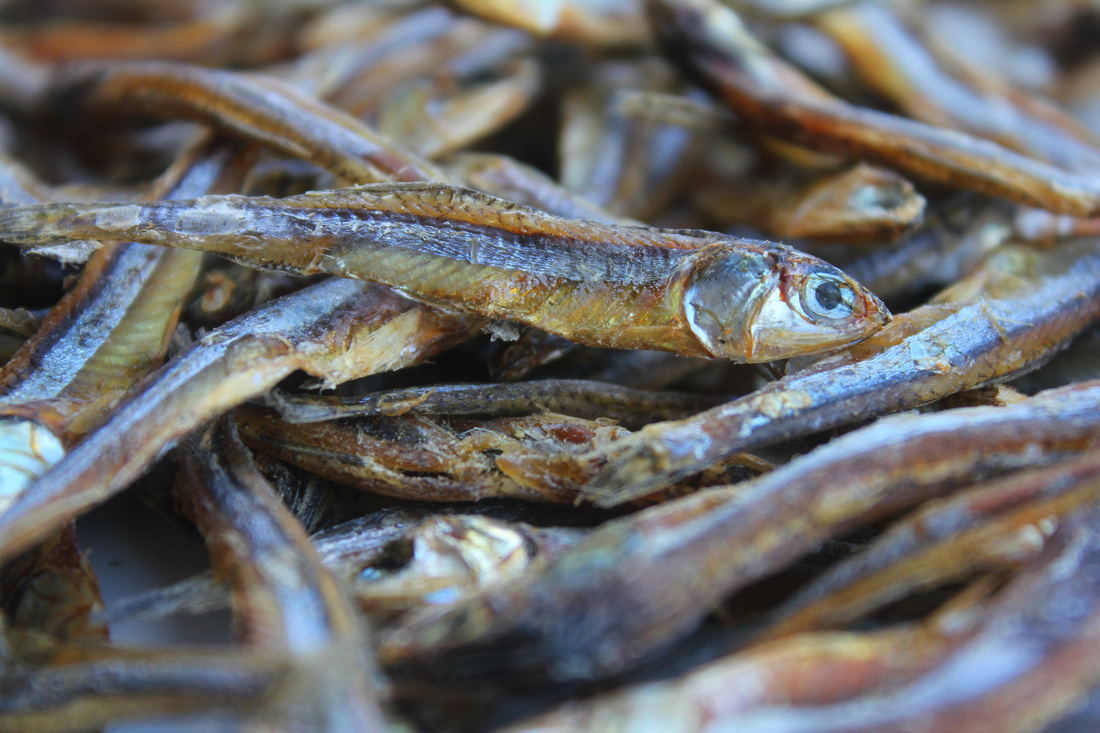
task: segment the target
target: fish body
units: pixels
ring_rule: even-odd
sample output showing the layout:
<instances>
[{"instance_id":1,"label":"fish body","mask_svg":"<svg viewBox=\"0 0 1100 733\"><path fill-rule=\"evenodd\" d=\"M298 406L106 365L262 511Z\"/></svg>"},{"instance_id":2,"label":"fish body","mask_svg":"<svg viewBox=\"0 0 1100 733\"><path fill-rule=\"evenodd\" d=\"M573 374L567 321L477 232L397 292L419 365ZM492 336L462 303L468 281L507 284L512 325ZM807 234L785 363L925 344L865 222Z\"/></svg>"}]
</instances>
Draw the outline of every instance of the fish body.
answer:
<instances>
[{"instance_id":1,"label":"fish body","mask_svg":"<svg viewBox=\"0 0 1100 733\"><path fill-rule=\"evenodd\" d=\"M834 349L866 338L887 323L890 314L875 296L828 263L779 244L700 232L602 224L559 218L470 190L434 183L374 184L283 198L210 196L180 202L71 204L16 208L0 213L0 236L7 241L38 245L76 239L123 240L216 252L249 266L307 274L325 273L387 284L417 299L497 319L516 321L592 346L670 351L682 355L760 362Z\"/></svg>"}]
</instances>

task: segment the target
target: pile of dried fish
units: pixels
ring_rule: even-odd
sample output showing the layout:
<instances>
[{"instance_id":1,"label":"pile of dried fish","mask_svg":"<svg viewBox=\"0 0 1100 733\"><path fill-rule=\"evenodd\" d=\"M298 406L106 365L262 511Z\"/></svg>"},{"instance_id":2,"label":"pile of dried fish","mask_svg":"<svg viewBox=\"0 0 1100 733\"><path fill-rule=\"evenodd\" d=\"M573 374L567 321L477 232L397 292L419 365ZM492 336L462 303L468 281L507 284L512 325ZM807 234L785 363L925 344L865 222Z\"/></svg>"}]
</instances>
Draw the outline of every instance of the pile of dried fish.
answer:
<instances>
[{"instance_id":1,"label":"pile of dried fish","mask_svg":"<svg viewBox=\"0 0 1100 733\"><path fill-rule=\"evenodd\" d=\"M1100 3L1077 0L974 2L687 0L351 0L15 1L0 4L0 731L94 731L120 720L222 713L249 730L370 731L1040 731L1075 713L1100 684L1100 131L1100 55L1087 30L1100 22ZM125 490L183 527L164 547L203 538L211 571L105 603L79 538L79 517ZM229 608L235 643L219 646L124 645L110 640L116 622Z\"/></svg>"}]
</instances>

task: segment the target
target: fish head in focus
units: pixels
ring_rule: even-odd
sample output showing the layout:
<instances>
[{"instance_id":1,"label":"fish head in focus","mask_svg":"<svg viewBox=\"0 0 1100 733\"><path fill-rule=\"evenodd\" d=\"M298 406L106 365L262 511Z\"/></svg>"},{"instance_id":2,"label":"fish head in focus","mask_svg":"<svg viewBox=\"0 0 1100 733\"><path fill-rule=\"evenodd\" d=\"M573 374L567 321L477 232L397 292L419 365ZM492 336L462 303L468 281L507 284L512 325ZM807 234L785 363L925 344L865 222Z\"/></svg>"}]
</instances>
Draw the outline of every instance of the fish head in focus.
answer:
<instances>
[{"instance_id":1,"label":"fish head in focus","mask_svg":"<svg viewBox=\"0 0 1100 733\"><path fill-rule=\"evenodd\" d=\"M749 363L758 363L833 350L866 339L890 322L890 313L876 296L836 268L819 259L784 246L761 243L755 247L737 245L716 245L697 263L685 290L685 315L694 334L713 357Z\"/></svg>"}]
</instances>

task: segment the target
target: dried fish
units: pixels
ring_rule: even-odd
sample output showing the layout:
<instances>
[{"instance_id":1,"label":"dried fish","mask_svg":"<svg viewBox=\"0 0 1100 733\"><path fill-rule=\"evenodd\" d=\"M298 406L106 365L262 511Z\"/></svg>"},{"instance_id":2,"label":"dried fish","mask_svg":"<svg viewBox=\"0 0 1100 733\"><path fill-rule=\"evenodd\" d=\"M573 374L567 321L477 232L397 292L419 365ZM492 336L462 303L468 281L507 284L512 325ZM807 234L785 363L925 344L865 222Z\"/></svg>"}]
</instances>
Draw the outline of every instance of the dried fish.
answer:
<instances>
[{"instance_id":1,"label":"dried fish","mask_svg":"<svg viewBox=\"0 0 1100 733\"><path fill-rule=\"evenodd\" d=\"M935 54L935 47L922 43L918 33L887 7L865 5L819 16L815 21L843 45L863 79L878 92L887 96L909 116L929 123L961 129L1070 170L1095 170L1100 164L1100 142L1074 120L1048 102L1006 88L1004 84L972 67L949 70Z\"/></svg>"},{"instance_id":2,"label":"dried fish","mask_svg":"<svg viewBox=\"0 0 1100 733\"><path fill-rule=\"evenodd\" d=\"M204 336L131 394L105 422L48 472L20 493L0 516L1 556L17 552L58 524L124 488L175 440L209 419L267 390L297 368L334 383L414 363L470 333L472 324L463 318L417 305L388 291L353 281L333 279L270 302Z\"/></svg>"},{"instance_id":3,"label":"dried fish","mask_svg":"<svg viewBox=\"0 0 1100 733\"><path fill-rule=\"evenodd\" d=\"M621 94L642 89L668 91L683 86L665 65L653 60L647 63L630 64L607 62L595 68L586 84L567 91L563 100L562 121L558 147L560 177L563 187L613 214L647 220L667 208L669 202L682 194L685 181L705 142L681 127L667 125L647 117L620 113L618 99Z\"/></svg>"},{"instance_id":4,"label":"dried fish","mask_svg":"<svg viewBox=\"0 0 1100 733\"><path fill-rule=\"evenodd\" d=\"M905 627L876 632L805 635L738 653L722 660L702 666L676 679L629 687L589 699L570 702L547 713L502 729L500 733L538 732L543 733L631 733L643 731L655 720L686 731L720 730L722 725L733 726L755 713L784 708L805 708L843 701L861 694L872 694L910 680L941 662L957 640L926 627Z\"/></svg>"},{"instance_id":5,"label":"dried fish","mask_svg":"<svg viewBox=\"0 0 1100 733\"><path fill-rule=\"evenodd\" d=\"M341 580L354 596L361 609L373 617L387 618L424 603L444 606L509 581L579 543L590 530L578 527L542 527L493 515L501 513L479 503L480 515L463 505L431 505L430 509L403 508L372 513L319 532L310 539L328 571ZM101 617L106 619L153 618L178 613L201 613L228 606L229 598L210 573L202 573L174 584L114 602Z\"/></svg>"},{"instance_id":6,"label":"dried fish","mask_svg":"<svg viewBox=\"0 0 1100 733\"><path fill-rule=\"evenodd\" d=\"M260 474L227 418L222 419L212 428L188 442L184 452L183 481L176 486L176 498L190 508L206 540L216 566L232 587L239 629L245 644L268 650L285 652L291 660L296 682L264 716L288 729L306 728L319 731L380 728L382 715L366 652L365 630L333 576L325 569L305 533Z\"/></svg>"},{"instance_id":7,"label":"dried fish","mask_svg":"<svg viewBox=\"0 0 1100 733\"><path fill-rule=\"evenodd\" d=\"M926 202L908 180L891 171L862 164L838 172L831 172L806 180L777 180L757 177L714 192L704 192L701 206L724 226L736 223L748 224L770 235L785 238L827 240L849 245L879 244L895 239L921 222Z\"/></svg>"},{"instance_id":8,"label":"dried fish","mask_svg":"<svg viewBox=\"0 0 1100 733\"><path fill-rule=\"evenodd\" d=\"M281 659L261 652L212 649L114 649L108 646L50 645L36 654L32 664L20 659L6 665L0 680L0 731L14 733L45 733L57 731L94 731L115 720L202 711L228 711L242 713L258 708L266 696L277 694L288 675Z\"/></svg>"},{"instance_id":9,"label":"dried fish","mask_svg":"<svg viewBox=\"0 0 1100 733\"><path fill-rule=\"evenodd\" d=\"M129 389L161 362L184 301L198 276L202 256L193 252L172 252L136 244L123 244L104 248L93 256L76 286L47 315L41 327L0 370L0 474L6 479L0 487L0 513L25 490L28 483L61 458L64 449L99 424ZM231 164L234 152L223 147L211 149L205 140L182 157L160 180L153 193L186 195L210 190Z\"/></svg>"},{"instance_id":10,"label":"dried fish","mask_svg":"<svg viewBox=\"0 0 1100 733\"><path fill-rule=\"evenodd\" d=\"M740 10L756 13L772 19L790 19L811 16L836 8L844 7L859 2L866 5L883 4L897 2L897 0L873 0L869 3L864 0L728 0L729 5Z\"/></svg>"},{"instance_id":11,"label":"dried fish","mask_svg":"<svg viewBox=\"0 0 1100 733\"><path fill-rule=\"evenodd\" d=\"M401 142L417 154L429 159L440 158L461 149L503 127L527 109L541 89L539 66L533 59L520 59L497 71L500 78L463 83L454 79L440 79L431 84L420 80L399 87L381 103L376 115L376 126L380 133Z\"/></svg>"},{"instance_id":12,"label":"dried fish","mask_svg":"<svg viewBox=\"0 0 1100 733\"><path fill-rule=\"evenodd\" d=\"M583 2L579 0L451 0L453 4L465 11L492 21L515 26L534 34L562 40L612 47L641 45L648 41L649 29L640 5L636 0L603 0L597 3Z\"/></svg>"},{"instance_id":13,"label":"dried fish","mask_svg":"<svg viewBox=\"0 0 1100 733\"><path fill-rule=\"evenodd\" d=\"M234 412L243 438L250 446L344 484L383 495L423 501L470 501L493 497L515 497L533 501L574 502L587 476L578 467L575 457L588 449L605 445L628 432L610 423L583 420L547 413L534 416L476 421L443 421L413 415L380 419L298 424L285 423L272 411L247 406Z\"/></svg>"},{"instance_id":14,"label":"dried fish","mask_svg":"<svg viewBox=\"0 0 1100 733\"><path fill-rule=\"evenodd\" d=\"M472 19L462 18L442 7L423 7L389 18L377 28L371 17L384 12L372 4L345 5L334 9L325 20L304 31L302 41L312 49L290 67L274 70L301 90L311 92L356 117L369 118L402 86L427 83L440 72L457 77L493 76L497 67L517 59L532 46L530 37L510 29L490 26Z\"/></svg>"},{"instance_id":15,"label":"dried fish","mask_svg":"<svg viewBox=\"0 0 1100 733\"><path fill-rule=\"evenodd\" d=\"M57 80L55 94L71 101L85 117L131 115L140 112L210 122L239 135L267 144L294 157L306 159L353 183L392 180L446 180L442 171L382 137L351 116L321 102L272 77L151 61L114 64L97 69L74 71L71 77Z\"/></svg>"},{"instance_id":16,"label":"dried fish","mask_svg":"<svg viewBox=\"0 0 1100 733\"><path fill-rule=\"evenodd\" d=\"M93 618L102 607L98 581L87 560L80 552L74 527L70 524L42 543L0 567L0 604L10 633L38 631L57 640L78 643L100 642L107 640L107 627Z\"/></svg>"},{"instance_id":17,"label":"dried fish","mask_svg":"<svg viewBox=\"0 0 1100 733\"><path fill-rule=\"evenodd\" d=\"M267 402L278 411L282 420L292 423L317 422L357 416L418 414L423 415L452 415L508 416L549 412L592 420L603 418L613 420L633 430L649 422L698 412L724 400L713 396L654 392L632 389L611 384L578 380L543 380L513 384L477 385L440 385L383 392L356 397L336 397L296 395L275 391L268 396Z\"/></svg>"},{"instance_id":18,"label":"dried fish","mask_svg":"<svg viewBox=\"0 0 1100 733\"><path fill-rule=\"evenodd\" d=\"M1037 731L1075 707L1100 675L1091 653L1098 642L1097 582L1091 569L1097 560L1096 511L1060 530L1047 550L985 607L954 615L943 611L924 628L904 627L863 634L802 635L753 648L702 667L679 679L635 687L564 707L545 716L509 727L507 731L647 731L654 720L686 730L799 731L896 731L933 730Z\"/></svg>"},{"instance_id":19,"label":"dried fish","mask_svg":"<svg viewBox=\"0 0 1100 733\"><path fill-rule=\"evenodd\" d=\"M738 17L715 0L648 0L667 52L691 73L699 77L734 110L741 124L816 150L869 160L897 168L907 175L1004 197L1016 202L1076 216L1100 215L1100 180L1087 173L1074 173L1013 152L994 143L869 109L855 107L828 94L793 67L776 58L746 30Z\"/></svg>"},{"instance_id":20,"label":"dried fish","mask_svg":"<svg viewBox=\"0 0 1100 733\"><path fill-rule=\"evenodd\" d=\"M976 5L797 0L371 0L281 0L260 13L254 0L7 0L0 12L0 240L30 240L0 252L0 732L96 730L126 719L211 713L244 730L643 730L1040 730L1100 685L1097 556L1100 408L1094 339L1100 312L1100 142L1045 95L1091 122L1094 0L1004 0ZM207 544L214 569L100 608L95 579L72 534L72 520L129 486ZM230 607L239 643L219 648L125 648L103 638L104 623ZM180 548L164 543L102 574L159 566Z\"/></svg>"},{"instance_id":21,"label":"dried fish","mask_svg":"<svg viewBox=\"0 0 1100 733\"><path fill-rule=\"evenodd\" d=\"M888 302L912 298L950 285L979 268L984 257L999 246L1013 239L1011 206L1004 201L963 194L943 203L927 217L923 226L898 241L878 247L866 254L843 264L846 272Z\"/></svg>"},{"instance_id":22,"label":"dried fish","mask_svg":"<svg viewBox=\"0 0 1100 733\"><path fill-rule=\"evenodd\" d=\"M1070 242L1044 252L1007 245L991 255L969 281L971 287L944 294L943 301L959 298L956 302L925 306L895 319L875 342L822 360L812 368L789 375L749 395L685 420L649 425L593 460L612 459L593 487L609 503L640 495L683 477L728 455L786 438L805 435L888 412L911 408L959 391L1010 378L1043 363L1100 315L1100 247L1095 241Z\"/></svg>"},{"instance_id":23,"label":"dried fish","mask_svg":"<svg viewBox=\"0 0 1100 733\"><path fill-rule=\"evenodd\" d=\"M1094 504L1100 484L1100 456L1093 450L1080 457L1051 467L1017 473L1007 478L978 485L944 499L926 503L921 509L893 526L860 553L838 564L805 588L776 612L776 621L767 631L771 637L844 624L909 593L953 581L966 573L1019 565L1043 549L1050 534L1077 508Z\"/></svg>"},{"instance_id":24,"label":"dried fish","mask_svg":"<svg viewBox=\"0 0 1100 733\"><path fill-rule=\"evenodd\" d=\"M679 499L600 526L584 542L523 581L442 610L426 609L412 612L381 634L380 656L386 664L431 665L434 671L461 670L462 675L534 672L556 680L599 678L617 674L687 634L730 593L779 570L825 540L944 493L979 474L1031 464L1041 455L1055 456L1089 447L1100 434L1100 384L1094 382L1045 393L1012 407L968 408L926 415L890 417L827 444L753 481Z\"/></svg>"},{"instance_id":25,"label":"dried fish","mask_svg":"<svg viewBox=\"0 0 1100 733\"><path fill-rule=\"evenodd\" d=\"M309 274L321 272L383 282L415 297L499 320L513 320L595 346L664 350L685 355L764 361L825 350L863 339L881 328L889 317L880 301L834 267L781 245L704 233L615 226L561 219L471 191L437 183L363 186L284 198L207 197L182 203L64 205L15 208L0 212L0 236L7 241L38 244L93 237L206 249L256 266Z\"/></svg>"},{"instance_id":26,"label":"dried fish","mask_svg":"<svg viewBox=\"0 0 1100 733\"><path fill-rule=\"evenodd\" d=\"M541 528L522 522L510 522L490 517L452 513L416 517L390 511L381 527L373 527L374 517L349 522L319 534L314 538L319 555L336 576L344 580L363 609L373 615L392 615L424 604L443 605L454 603L487 589L503 585L578 544L589 533L586 529L561 527Z\"/></svg>"}]
</instances>

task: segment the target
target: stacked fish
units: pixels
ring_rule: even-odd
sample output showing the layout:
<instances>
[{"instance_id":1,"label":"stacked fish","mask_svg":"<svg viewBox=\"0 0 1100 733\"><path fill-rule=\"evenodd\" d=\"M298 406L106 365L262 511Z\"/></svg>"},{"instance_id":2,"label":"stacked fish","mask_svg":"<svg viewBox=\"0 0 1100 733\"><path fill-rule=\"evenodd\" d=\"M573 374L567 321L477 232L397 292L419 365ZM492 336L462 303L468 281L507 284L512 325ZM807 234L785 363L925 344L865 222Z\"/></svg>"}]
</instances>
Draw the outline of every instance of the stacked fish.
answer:
<instances>
[{"instance_id":1,"label":"stacked fish","mask_svg":"<svg viewBox=\"0 0 1100 733\"><path fill-rule=\"evenodd\" d=\"M1094 92L1100 57L1089 36L1100 6L1086 0L1006 0L982 3L718 0L365 0L24 2L0 5L0 719L0 731L94 731L120 720L220 712L247 730L370 731L1042 731L1076 711L1100 682L1100 344L1100 125ZM78 537L77 518L122 492L148 500L208 547L211 571L105 604ZM136 646L111 643L110 627L129 618L191 613L229 607L236 637L230 646Z\"/></svg>"}]
</instances>

